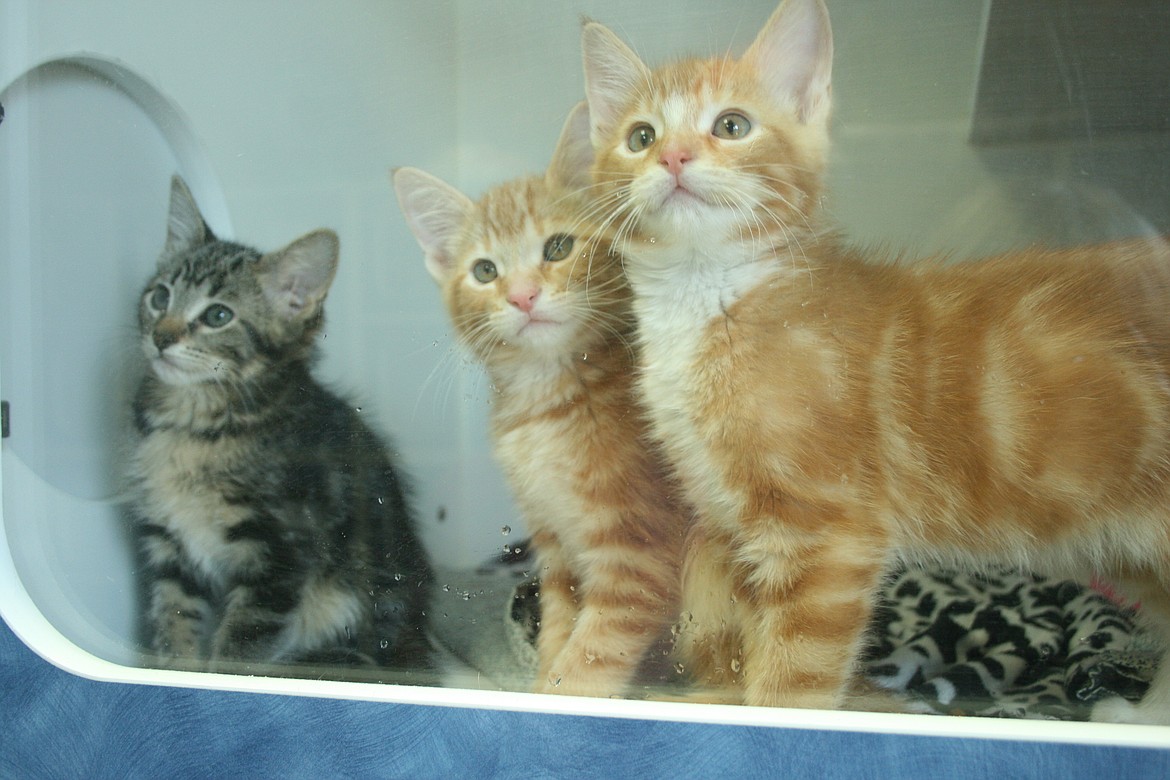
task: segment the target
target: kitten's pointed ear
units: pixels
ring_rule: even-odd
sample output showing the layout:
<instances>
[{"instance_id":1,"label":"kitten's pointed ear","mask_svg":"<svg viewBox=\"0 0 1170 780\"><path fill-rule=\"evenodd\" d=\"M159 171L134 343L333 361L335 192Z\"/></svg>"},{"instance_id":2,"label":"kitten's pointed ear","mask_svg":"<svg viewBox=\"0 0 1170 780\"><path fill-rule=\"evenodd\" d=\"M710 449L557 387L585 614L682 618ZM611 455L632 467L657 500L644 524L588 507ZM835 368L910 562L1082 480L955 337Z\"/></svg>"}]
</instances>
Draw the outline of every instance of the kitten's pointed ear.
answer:
<instances>
[{"instance_id":1,"label":"kitten's pointed ear","mask_svg":"<svg viewBox=\"0 0 1170 780\"><path fill-rule=\"evenodd\" d=\"M590 171L594 157L592 144L590 138L590 115L587 102L583 101L576 105L565 122L545 178L547 187L554 190L585 191L590 187L592 182Z\"/></svg>"},{"instance_id":2,"label":"kitten's pointed ear","mask_svg":"<svg viewBox=\"0 0 1170 780\"><path fill-rule=\"evenodd\" d=\"M424 252L427 270L436 281L443 281L452 270L455 262L452 245L466 220L474 213L474 203L461 192L439 179L416 168L404 167L393 171L392 179L399 203L408 225Z\"/></svg>"},{"instance_id":3,"label":"kitten's pointed ear","mask_svg":"<svg viewBox=\"0 0 1170 780\"><path fill-rule=\"evenodd\" d=\"M592 127L592 142L598 149L602 140L620 119L631 96L641 92L651 72L637 55L616 35L602 24L586 20L582 33L582 46L587 99Z\"/></svg>"},{"instance_id":4,"label":"kitten's pointed ear","mask_svg":"<svg viewBox=\"0 0 1170 780\"><path fill-rule=\"evenodd\" d=\"M204 243L215 240L215 236L205 222L191 193L183 179L177 174L172 177L167 227L167 235L163 256L169 256L189 250Z\"/></svg>"},{"instance_id":5,"label":"kitten's pointed ear","mask_svg":"<svg viewBox=\"0 0 1170 780\"><path fill-rule=\"evenodd\" d=\"M833 44L828 12L822 0L784 0L768 20L742 59L755 64L765 85L769 87L778 101L791 105L804 124L827 124L830 107L831 75Z\"/></svg>"},{"instance_id":6,"label":"kitten's pointed ear","mask_svg":"<svg viewBox=\"0 0 1170 780\"><path fill-rule=\"evenodd\" d=\"M258 275L264 293L280 315L289 320L306 319L316 313L328 292L336 272L339 258L339 239L332 230L320 229L302 236L285 247L265 255L259 260L260 268Z\"/></svg>"}]
</instances>

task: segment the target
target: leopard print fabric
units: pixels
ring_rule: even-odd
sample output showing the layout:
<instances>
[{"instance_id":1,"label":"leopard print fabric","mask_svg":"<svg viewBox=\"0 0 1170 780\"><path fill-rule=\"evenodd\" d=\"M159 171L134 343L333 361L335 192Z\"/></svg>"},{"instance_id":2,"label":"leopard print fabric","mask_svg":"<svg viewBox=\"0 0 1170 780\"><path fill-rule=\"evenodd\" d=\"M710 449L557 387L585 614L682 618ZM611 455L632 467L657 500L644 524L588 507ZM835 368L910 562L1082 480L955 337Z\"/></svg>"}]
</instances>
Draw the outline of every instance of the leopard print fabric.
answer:
<instances>
[{"instance_id":1,"label":"leopard print fabric","mask_svg":"<svg viewBox=\"0 0 1170 780\"><path fill-rule=\"evenodd\" d=\"M1093 702L1118 694L1136 700L1145 690L1156 656L1134 627L1133 614L1097 591L1074 583L1006 572L995 576L903 569L890 575L870 628L871 645L864 657L864 674L875 685L904 695L921 712L986 716L1085 720Z\"/></svg>"}]
</instances>

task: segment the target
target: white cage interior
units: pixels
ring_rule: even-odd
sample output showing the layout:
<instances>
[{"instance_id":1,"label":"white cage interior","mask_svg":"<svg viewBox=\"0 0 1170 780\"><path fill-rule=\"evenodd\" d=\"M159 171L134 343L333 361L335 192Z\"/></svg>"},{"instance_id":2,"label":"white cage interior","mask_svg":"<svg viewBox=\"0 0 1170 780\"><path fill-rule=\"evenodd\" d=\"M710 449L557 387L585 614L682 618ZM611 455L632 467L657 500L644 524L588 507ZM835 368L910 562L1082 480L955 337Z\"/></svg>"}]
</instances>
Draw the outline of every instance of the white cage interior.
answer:
<instances>
[{"instance_id":1,"label":"white cage interior","mask_svg":"<svg viewBox=\"0 0 1170 780\"><path fill-rule=\"evenodd\" d=\"M579 41L580 15L605 21L654 63L681 52L740 51L774 8L774 0L727 3L674 0L633 4L616 0L400 3L357 0L329 3L160 3L137 0L76 4L7 0L0 8L0 231L0 395L11 405L11 435L3 441L3 526L19 580L44 616L70 641L102 658L133 666L136 586L129 534L118 511L119 475L136 354L134 306L163 242L170 174L184 175L215 232L269 250L321 225L338 231L342 244L341 268L329 298L320 377L352 397L394 441L415 482L422 537L433 557L447 567L470 568L525 532L490 456L486 427L488 387L452 342L438 295L394 201L387 172L399 165L421 166L473 195L502 180L543 169L566 113L583 95ZM909 252L985 253L1041 240L1061 243L1166 230L1170 202L1166 137L1138 133L971 143L990 4L955 0L853 1L831 5L836 43L834 140L827 207L853 239Z\"/></svg>"}]
</instances>

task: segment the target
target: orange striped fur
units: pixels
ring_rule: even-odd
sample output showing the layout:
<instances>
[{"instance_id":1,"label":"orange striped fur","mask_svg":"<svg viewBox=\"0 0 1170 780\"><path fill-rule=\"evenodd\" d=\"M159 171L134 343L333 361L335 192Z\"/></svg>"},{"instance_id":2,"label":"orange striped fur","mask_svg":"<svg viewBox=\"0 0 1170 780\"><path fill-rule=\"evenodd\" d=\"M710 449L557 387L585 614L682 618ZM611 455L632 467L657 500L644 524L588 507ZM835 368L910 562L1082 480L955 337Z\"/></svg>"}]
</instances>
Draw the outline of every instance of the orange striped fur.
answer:
<instances>
[{"instance_id":1,"label":"orange striped fur","mask_svg":"<svg viewBox=\"0 0 1170 780\"><path fill-rule=\"evenodd\" d=\"M652 71L607 28L588 22L583 34L598 200L618 238L634 294L642 356L640 390L654 429L699 515L684 565L682 657L698 681L747 704L824 708L841 707L883 571L897 559L979 567L998 562L1086 580L1096 572L1116 583L1164 634L1170 625L1170 244L1158 238L1063 250L1033 249L972 263L890 262L853 250L835 235L818 208L828 143L832 43L827 13L820 0L784 0L741 59L689 60ZM1092 715L1103 720L1170 723L1170 664L1164 664L1143 702L1103 701Z\"/></svg>"},{"instance_id":2,"label":"orange striped fur","mask_svg":"<svg viewBox=\"0 0 1170 780\"><path fill-rule=\"evenodd\" d=\"M493 447L532 533L542 579L537 691L606 697L625 694L640 662L677 618L678 575L688 514L681 510L662 463L648 443L645 423L635 400L633 326L629 289L609 245L588 223L577 188L588 181L589 147L587 113L582 103L567 123L548 175L518 180L494 188L475 203L435 178L411 168L395 172L395 184L405 215L426 254L428 267L438 282L460 340L484 363L496 393L492 405ZM573 244L562 259L548 260L547 243L553 235L571 237ZM475 264L489 258L494 269L486 282L475 278Z\"/></svg>"}]
</instances>

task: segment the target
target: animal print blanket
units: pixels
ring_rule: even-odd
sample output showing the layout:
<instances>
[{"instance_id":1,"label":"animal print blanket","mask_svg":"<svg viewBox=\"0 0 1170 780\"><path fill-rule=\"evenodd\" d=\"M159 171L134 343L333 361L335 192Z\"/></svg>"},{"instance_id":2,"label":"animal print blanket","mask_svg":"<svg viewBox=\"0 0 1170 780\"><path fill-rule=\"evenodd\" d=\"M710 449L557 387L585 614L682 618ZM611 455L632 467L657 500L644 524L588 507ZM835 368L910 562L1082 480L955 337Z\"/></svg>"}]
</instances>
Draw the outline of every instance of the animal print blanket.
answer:
<instances>
[{"instance_id":1,"label":"animal print blanket","mask_svg":"<svg viewBox=\"0 0 1170 780\"><path fill-rule=\"evenodd\" d=\"M881 687L904 695L919 711L963 715L1084 720L1095 701L1117 695L1135 699L1143 694L1155 665L1155 652L1135 629L1132 610L1124 609L1099 592L1076 583L1005 572L997 576L905 569L889 577L870 629L871 645L863 660L866 678Z\"/></svg>"},{"instance_id":2,"label":"animal print blanket","mask_svg":"<svg viewBox=\"0 0 1170 780\"><path fill-rule=\"evenodd\" d=\"M869 647L862 660L864 677L872 684L897 694L911 711L944 714L1055 719L1086 719L1093 702L1116 695L1140 699L1157 659L1147 639L1135 629L1132 611L1116 604L1100 592L1078 584L1007 572L994 576L903 568L888 577L870 628ZM502 689L529 690L536 670L535 641L539 624L538 582L529 575L532 562L526 550L496 559L473 573L444 572L432 608L435 642ZM640 681L647 689L681 682L667 663L644 668Z\"/></svg>"}]
</instances>

